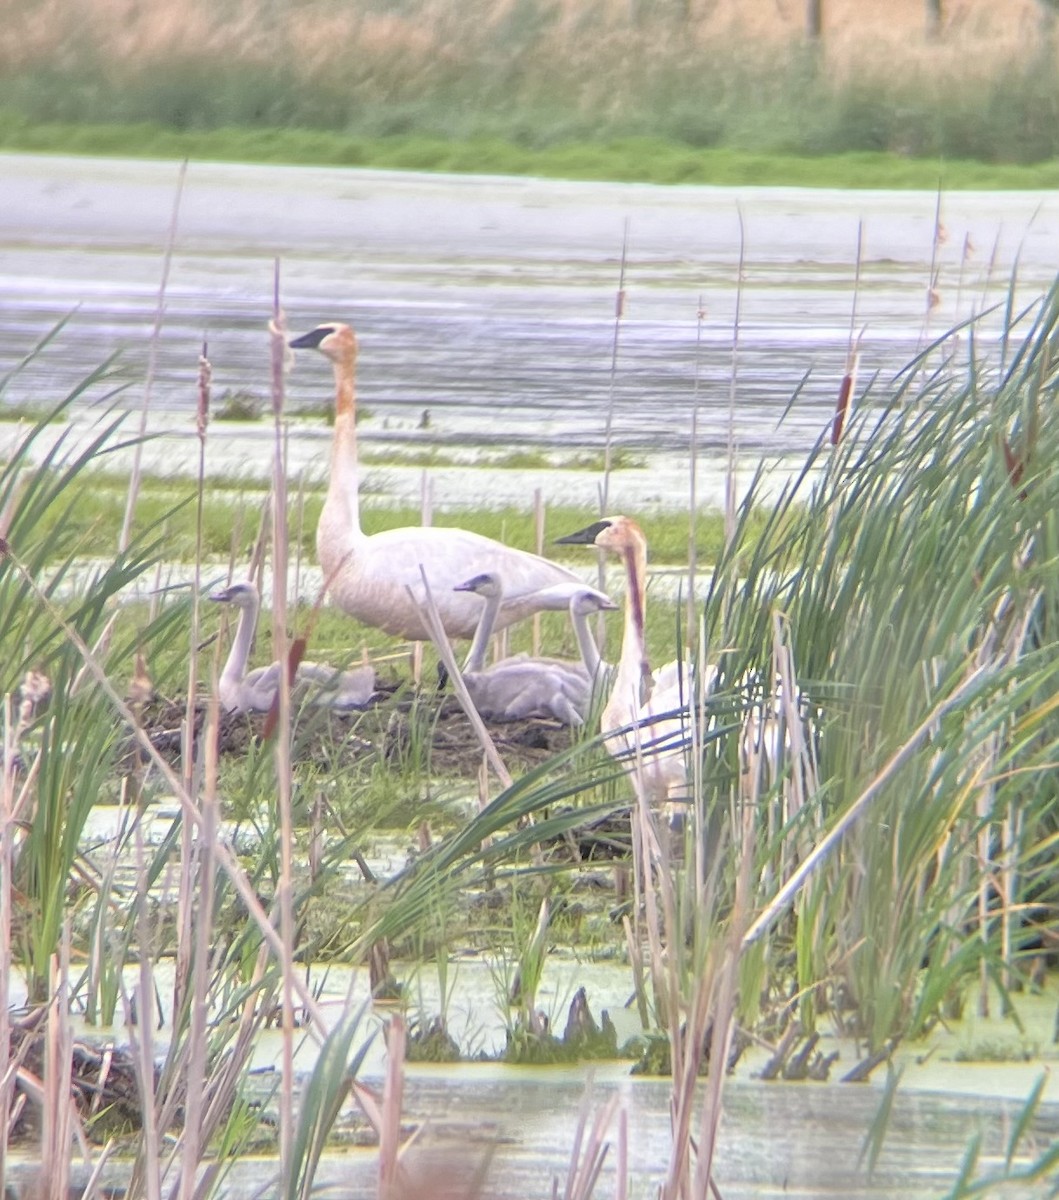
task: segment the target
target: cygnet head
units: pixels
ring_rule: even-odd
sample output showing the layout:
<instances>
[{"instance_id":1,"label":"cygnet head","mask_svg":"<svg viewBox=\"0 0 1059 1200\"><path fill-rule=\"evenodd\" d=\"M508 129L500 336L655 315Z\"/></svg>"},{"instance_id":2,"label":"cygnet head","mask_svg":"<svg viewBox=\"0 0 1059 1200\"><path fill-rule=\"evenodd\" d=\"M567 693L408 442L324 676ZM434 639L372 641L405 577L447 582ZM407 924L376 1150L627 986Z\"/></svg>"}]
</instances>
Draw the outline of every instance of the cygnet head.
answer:
<instances>
[{"instance_id":1,"label":"cygnet head","mask_svg":"<svg viewBox=\"0 0 1059 1200\"><path fill-rule=\"evenodd\" d=\"M638 525L630 518L621 515L602 519L574 533L556 539L556 544L571 544L592 545L620 553L636 542L644 543L644 536Z\"/></svg>"},{"instance_id":2,"label":"cygnet head","mask_svg":"<svg viewBox=\"0 0 1059 1200\"><path fill-rule=\"evenodd\" d=\"M502 582L499 574L495 572L484 572L456 585L453 590L469 592L473 592L485 598L494 598L502 594Z\"/></svg>"},{"instance_id":3,"label":"cygnet head","mask_svg":"<svg viewBox=\"0 0 1059 1200\"><path fill-rule=\"evenodd\" d=\"M209 599L216 602L232 604L243 609L255 607L259 604L259 593L255 584L249 581L235 582L227 587L216 589L208 594Z\"/></svg>"},{"instance_id":4,"label":"cygnet head","mask_svg":"<svg viewBox=\"0 0 1059 1200\"><path fill-rule=\"evenodd\" d=\"M575 592L571 598L570 603L571 610L575 615L586 616L602 611L611 611L619 609L619 605L597 590L593 588L586 587Z\"/></svg>"},{"instance_id":5,"label":"cygnet head","mask_svg":"<svg viewBox=\"0 0 1059 1200\"><path fill-rule=\"evenodd\" d=\"M305 334L290 340L290 347L296 349L317 349L333 362L356 358L357 342L355 333L348 325L338 322L328 322L322 324Z\"/></svg>"}]
</instances>

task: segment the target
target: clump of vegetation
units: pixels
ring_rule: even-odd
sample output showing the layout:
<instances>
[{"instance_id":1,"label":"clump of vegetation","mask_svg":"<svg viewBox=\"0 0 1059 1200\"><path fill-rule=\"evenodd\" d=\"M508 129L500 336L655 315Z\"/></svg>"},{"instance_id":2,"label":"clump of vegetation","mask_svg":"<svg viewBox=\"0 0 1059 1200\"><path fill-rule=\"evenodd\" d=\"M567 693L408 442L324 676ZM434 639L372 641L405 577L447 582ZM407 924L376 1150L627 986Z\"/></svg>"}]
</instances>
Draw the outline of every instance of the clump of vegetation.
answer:
<instances>
[{"instance_id":1,"label":"clump of vegetation","mask_svg":"<svg viewBox=\"0 0 1059 1200\"><path fill-rule=\"evenodd\" d=\"M928 22L921 0L906 0L901 9L836 4L820 37L807 39L798 6L577 4L560 6L464 4L442 15L422 0L384 11L373 5L316 4L313 19L255 0L219 7L193 0L179 28L143 12L132 22L120 6L53 0L46 17L30 2L13 5L0 51L0 143L24 148L385 166L421 170L468 171L681 182L826 182L819 164L798 166L798 157L850 155L846 162L823 167L828 182L934 187L939 163L1045 164L1058 157L1055 13L1044 0L962 6L959 14ZM944 187L975 186L973 175L945 166ZM908 159L925 160L917 173L901 168ZM790 156L784 164L767 164L764 155ZM880 155L874 165L856 156Z\"/></svg>"},{"instance_id":2,"label":"clump of vegetation","mask_svg":"<svg viewBox=\"0 0 1059 1200\"><path fill-rule=\"evenodd\" d=\"M264 403L260 397L249 391L228 389L217 401L211 414L215 420L236 422L260 420L264 409Z\"/></svg>"},{"instance_id":3,"label":"clump of vegetation","mask_svg":"<svg viewBox=\"0 0 1059 1200\"><path fill-rule=\"evenodd\" d=\"M1040 1057L1040 1045L1024 1038L1013 1038L997 1037L980 1039L972 1043L959 1046L953 1054L953 1061L964 1063L1030 1062Z\"/></svg>"},{"instance_id":4,"label":"clump of vegetation","mask_svg":"<svg viewBox=\"0 0 1059 1200\"><path fill-rule=\"evenodd\" d=\"M27 423L34 424L43 419L49 422L60 421L64 419L62 415L55 412L54 406L26 404L14 404L9 403L0 405L0 421L16 423Z\"/></svg>"}]
</instances>

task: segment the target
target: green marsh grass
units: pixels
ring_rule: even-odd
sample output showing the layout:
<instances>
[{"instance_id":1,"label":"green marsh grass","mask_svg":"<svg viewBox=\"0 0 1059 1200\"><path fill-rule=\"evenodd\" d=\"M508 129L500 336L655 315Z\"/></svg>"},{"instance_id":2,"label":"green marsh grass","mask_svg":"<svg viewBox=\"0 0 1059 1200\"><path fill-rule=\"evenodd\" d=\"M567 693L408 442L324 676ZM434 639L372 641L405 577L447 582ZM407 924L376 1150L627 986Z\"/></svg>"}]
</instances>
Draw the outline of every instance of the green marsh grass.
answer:
<instances>
[{"instance_id":1,"label":"green marsh grass","mask_svg":"<svg viewBox=\"0 0 1059 1200\"><path fill-rule=\"evenodd\" d=\"M79 535L82 556L108 555L113 545L114 513L124 510L127 477L106 471L105 460L97 461L94 469L66 482L62 505L34 514L44 530L62 522ZM242 480L211 480L203 496L202 551L205 560L227 561L233 550L233 530L237 531L236 560L248 561L269 488ZM187 483L145 476L141 481L133 528L138 530L163 524L168 553L174 561L190 561L197 541L196 512ZM433 522L441 526L462 526L531 551L535 546L534 513L521 508L509 506L488 509L456 509L435 512ZM681 563L687 554L688 526L686 515L662 512L640 515L649 538L653 563ZM292 529L292 554L300 554L304 561L315 561L315 529L324 497L323 486L302 491L300 529ZM420 511L411 505L391 506L368 501L362 505L362 521L366 534L420 523ZM709 563L724 538L720 514L707 512L697 515L698 554ZM550 533L588 523L597 515L589 509L558 505L546 508L546 544ZM545 545L549 557L583 563L585 559L567 548ZM749 518L759 528L766 518L764 509Z\"/></svg>"},{"instance_id":2,"label":"green marsh grass","mask_svg":"<svg viewBox=\"0 0 1059 1200\"><path fill-rule=\"evenodd\" d=\"M937 378L928 370L947 345L931 346L882 402L855 407L839 446L821 445L775 506L758 504L756 482L733 519L730 535L699 555L714 566L708 600L690 626L681 610L652 601L651 653L662 662L679 646L719 679L689 719L691 794L682 836L636 796L635 770L612 760L593 731L515 778L488 777L479 812L444 819L444 792L458 781L434 779L434 695L406 691L408 732L395 758L327 756L303 768L299 752L327 732L327 713L281 713L281 737L221 768L206 736L177 771L157 755L120 691L138 651L150 664L188 653L189 597L124 616L108 630L119 586L152 572L169 543L158 535L196 506L150 510L146 487L128 550L115 556L113 536L92 592L65 598L58 589L97 523L76 524L80 484L102 447L34 473L21 470L25 451L0 470L1 532L14 551L0 560L0 672L9 697L32 666L61 690L22 732L26 776L5 765L0 831L2 937L43 1001L51 998L64 943L76 958L133 966L137 984L101 970L69 975L75 998L97 1012L151 1009L158 960L176 955L172 1034L162 1055L151 1021L127 1027L140 1067L145 1128L131 1139L136 1194L160 1195L208 1164L200 1195L213 1194L254 1128L242 1084L257 1037L278 1009L288 1047L303 1033L326 1046L298 1116L288 1073L279 1093L282 1190L306 1194L324 1138L362 1052L355 1020L329 1031L301 969L323 952L360 964L382 940L435 958L473 938L534 970L535 916L549 900L548 933L561 936L561 899L580 869L567 840L594 819L630 811L634 897L624 925L631 980L650 1028L667 1041L673 1081L673 1137L664 1195L708 1195L725 1075L737 1028L780 1031L798 1016L808 1032L828 1022L854 1034L867 1060L930 1028L953 1002L981 996L982 977L1010 1000L1028 932L1055 931L1055 621L1059 612L1055 510L1058 291L1012 319L1003 362L980 362L973 339ZM127 837L140 861L131 890L105 869L86 882L75 832L101 791L120 791L117 745L134 737L152 784L179 801L182 817L165 843L147 851L131 814ZM366 883L328 929L314 922L314 907L348 885L352 854L382 829L411 829L424 790L440 798L438 835L392 878ZM275 648L312 627L310 645L342 645L356 659L364 635L281 603L271 612ZM396 1153L402 1054L393 1054L382 1109L353 1081L352 1090L380 1132L387 1172ZM520 923L469 916L468 895L495 889L514 898ZM686 553L688 522L644 520L655 553ZM531 517L507 513L482 516L483 531L533 546ZM252 848L237 858L217 826L225 811L255 825ZM779 751L751 755L744 730L755 707ZM320 791L348 823L331 820L307 867ZM978 1152L973 1149L952 1195L982 1194ZM353 723L351 735L377 742L384 708ZM86 920L69 924L64 902L73 879ZM1029 1164L1010 1154L1006 1173L1050 1170L1048 1154ZM222 650L203 647L202 694ZM20 870L48 886L13 891ZM125 791L146 801L154 792L133 777ZM201 546L207 546L209 498L203 494ZM392 1020L393 1046L403 1046L403 1020ZM709 1059L707 1090L695 1085Z\"/></svg>"}]
</instances>

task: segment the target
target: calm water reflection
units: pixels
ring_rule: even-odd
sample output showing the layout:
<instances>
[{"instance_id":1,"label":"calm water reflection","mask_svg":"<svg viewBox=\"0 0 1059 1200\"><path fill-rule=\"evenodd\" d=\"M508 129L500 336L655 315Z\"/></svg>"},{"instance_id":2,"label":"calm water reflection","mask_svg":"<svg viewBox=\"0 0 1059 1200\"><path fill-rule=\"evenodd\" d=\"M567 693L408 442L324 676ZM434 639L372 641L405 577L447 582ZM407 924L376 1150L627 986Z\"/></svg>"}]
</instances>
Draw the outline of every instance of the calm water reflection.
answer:
<instances>
[{"instance_id":1,"label":"calm water reflection","mask_svg":"<svg viewBox=\"0 0 1059 1200\"><path fill-rule=\"evenodd\" d=\"M745 245L736 392L736 437L744 451L803 449L825 425L844 366L851 323L865 328L860 381L891 376L925 340L1003 297L1012 265L1019 255L1019 295L1027 300L1049 285L1056 269L1059 198L1018 193L954 194L942 200L947 236L932 267L940 305L927 319L925 299L934 251L935 198L932 194L646 186L195 163L189 167L169 279L153 402L161 408L190 409L200 342L209 339L217 397L227 389L269 393L263 327L271 305L274 258L282 259L284 302L293 328L336 317L350 319L362 334L361 393L366 406L392 416L403 437L432 443L599 446L612 391L618 443L667 449L685 446L697 397L703 448L726 443L741 215ZM139 404L178 172L175 164L10 156L0 169L0 373L7 371L58 318L73 313L57 344L8 389L7 402L53 400L116 349L122 349L132 404ZM326 396L330 379L316 364L291 380L292 404L316 403ZM629 239L625 310L613 382L611 364L618 267L625 229ZM863 229L862 273L853 315L857 229ZM429 430L416 428L424 407L432 413ZM797 391L797 400L782 427L778 420Z\"/></svg>"}]
</instances>

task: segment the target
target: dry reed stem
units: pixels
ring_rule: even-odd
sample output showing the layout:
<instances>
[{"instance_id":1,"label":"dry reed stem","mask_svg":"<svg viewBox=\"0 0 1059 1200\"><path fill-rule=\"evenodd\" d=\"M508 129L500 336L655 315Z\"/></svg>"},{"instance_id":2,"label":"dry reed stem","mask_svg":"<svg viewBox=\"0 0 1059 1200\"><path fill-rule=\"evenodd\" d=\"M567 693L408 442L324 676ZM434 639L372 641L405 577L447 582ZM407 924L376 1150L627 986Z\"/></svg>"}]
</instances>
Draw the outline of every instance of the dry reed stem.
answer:
<instances>
[{"instance_id":1,"label":"dry reed stem","mask_svg":"<svg viewBox=\"0 0 1059 1200\"><path fill-rule=\"evenodd\" d=\"M386 1073L381 1107L378 1111L379 1160L378 1195L383 1200L393 1191L399 1180L399 1157L401 1146L401 1131L400 1127L403 1098L406 1038L406 1030L403 1017L396 1013L388 1023L386 1033L387 1058ZM363 1089L355 1086L356 1095L361 1096Z\"/></svg>"},{"instance_id":2,"label":"dry reed stem","mask_svg":"<svg viewBox=\"0 0 1059 1200\"><path fill-rule=\"evenodd\" d=\"M591 1200L609 1149L609 1144L604 1140L606 1132L620 1103L619 1094L612 1095L602 1108L597 1109L590 1129L586 1132L591 1103L591 1077L580 1105L573 1146L562 1200ZM619 1174L623 1167L627 1172L627 1155L619 1152ZM619 1124L619 1142L623 1138L627 1127ZM618 1196L623 1195L624 1186L619 1179ZM552 1196L557 1198L557 1188L553 1182Z\"/></svg>"},{"instance_id":3,"label":"dry reed stem","mask_svg":"<svg viewBox=\"0 0 1059 1200\"><path fill-rule=\"evenodd\" d=\"M543 499L542 488L534 488L533 499L534 525L534 545L535 553L539 556L543 556L544 552L545 520L545 507ZM533 656L539 656L541 652L541 629L542 621L540 612L534 612L532 619L531 651Z\"/></svg>"},{"instance_id":4,"label":"dry reed stem","mask_svg":"<svg viewBox=\"0 0 1059 1200\"><path fill-rule=\"evenodd\" d=\"M738 366L743 289L745 273L745 222L741 204L736 204L739 229L739 249L737 269L735 311L733 317L733 328L729 390L729 401L726 446L726 462L724 532L725 546L729 547L735 535L736 517L736 478L735 413L737 398Z\"/></svg>"},{"instance_id":5,"label":"dry reed stem","mask_svg":"<svg viewBox=\"0 0 1059 1200\"><path fill-rule=\"evenodd\" d=\"M733 1029L739 965L744 945L744 934L749 921L752 902L752 876L755 848L755 809L749 805L743 807L742 835L740 839L740 863L724 958L715 987L712 1006L713 1024L710 1053L710 1071L702 1107L692 1196L703 1199L713 1188L712 1171L722 1113L722 1098Z\"/></svg>"},{"instance_id":6,"label":"dry reed stem","mask_svg":"<svg viewBox=\"0 0 1059 1200\"><path fill-rule=\"evenodd\" d=\"M292 1156L295 1133L293 1093L295 1016L293 981L294 969L292 768L291 759L291 678L287 639L287 578L288 552L285 442L283 434L284 398L284 376L289 357L286 322L279 300L279 261L275 263L273 316L269 326L271 358L271 389L274 424L274 449L272 498L273 597L272 610L273 655L281 664L277 724L273 737L280 830L280 869L277 890L280 929L282 986L281 1007L282 1035L282 1075L280 1093L280 1178L292 1178L293 1166Z\"/></svg>"},{"instance_id":7,"label":"dry reed stem","mask_svg":"<svg viewBox=\"0 0 1059 1200\"><path fill-rule=\"evenodd\" d=\"M422 601L408 588L408 595L416 605L430 634L433 644L447 671L455 693L491 766L504 788L511 787L513 780L470 696L442 624L425 571L421 564L420 573L424 589L424 597Z\"/></svg>"},{"instance_id":8,"label":"dry reed stem","mask_svg":"<svg viewBox=\"0 0 1059 1200\"><path fill-rule=\"evenodd\" d=\"M700 292L696 313L696 331L691 422L689 442L689 513L688 552L688 591L686 599L686 645L692 646L698 617L695 590L697 571L697 503L698 425L701 379L702 335L706 315L702 296Z\"/></svg>"},{"instance_id":9,"label":"dry reed stem","mask_svg":"<svg viewBox=\"0 0 1059 1200\"><path fill-rule=\"evenodd\" d=\"M853 296L851 304L850 323L847 346L846 368L844 376L841 382L832 425L831 442L833 447L840 443L852 396L855 390L857 369L859 364L860 346L865 331L863 327L858 335L855 331L863 255L863 219L858 224L854 274Z\"/></svg>"},{"instance_id":10,"label":"dry reed stem","mask_svg":"<svg viewBox=\"0 0 1059 1200\"><path fill-rule=\"evenodd\" d=\"M215 693L209 700L205 731L205 763L202 802L202 823L199 832L198 866L196 883L199 896L193 951L191 1001L182 1162L179 1192L180 1200L195 1200L197 1172L206 1140L203 1135L203 1104L207 1070L208 977L213 919L213 904L216 873L212 849L217 839L218 809L216 789L219 703Z\"/></svg>"},{"instance_id":11,"label":"dry reed stem","mask_svg":"<svg viewBox=\"0 0 1059 1200\"><path fill-rule=\"evenodd\" d=\"M629 233L629 220L627 216L624 222L618 286L616 293L611 355L607 410L604 433L604 472L599 494L600 516L606 516L608 512L610 476L612 468L613 441L612 436L621 327L625 311L626 297L626 275ZM604 574L600 574L600 590L603 590Z\"/></svg>"},{"instance_id":12,"label":"dry reed stem","mask_svg":"<svg viewBox=\"0 0 1059 1200\"><path fill-rule=\"evenodd\" d=\"M629 1183L628 1148L628 1112L623 1104L618 1113L617 1151L615 1200L627 1200Z\"/></svg>"},{"instance_id":13,"label":"dry reed stem","mask_svg":"<svg viewBox=\"0 0 1059 1200\"><path fill-rule=\"evenodd\" d=\"M12 698L9 693L3 696L3 725L2 758L0 762L0 964L4 965L0 972L0 1195L5 1187L9 1120L11 1116L15 1066L10 1037L10 971L5 964L11 963L12 874L15 860L14 849L15 827L13 817L14 803L16 738Z\"/></svg>"},{"instance_id":14,"label":"dry reed stem","mask_svg":"<svg viewBox=\"0 0 1059 1200\"><path fill-rule=\"evenodd\" d=\"M204 339L199 361L196 425L198 448L195 548L192 589L190 646L197 647L200 639L200 604L206 449L212 369L207 356L207 345ZM175 1012L180 1010L183 989L189 977L191 959L193 954L192 935L197 898L193 878L194 851L192 830L185 823L181 829L181 869L177 911L177 945L173 1003ZM194 735L198 681L198 655L192 652L189 656L183 727L181 767L184 786L189 796L194 794ZM160 321L165 282L163 276L163 289L159 299L159 311L154 332L156 338L160 333ZM175 232L176 213L175 209L171 237ZM142 417L145 424L147 397ZM171 244L167 248L167 257L171 252Z\"/></svg>"},{"instance_id":15,"label":"dry reed stem","mask_svg":"<svg viewBox=\"0 0 1059 1200\"><path fill-rule=\"evenodd\" d=\"M159 1150L159 1127L154 1072L153 1023L148 1014L153 1011L154 988L153 969L149 951L152 941L148 921L148 897L144 885L147 878L142 829L137 822L134 841L136 858L137 901L137 932L139 955L139 1025L134 1021L131 1009L125 1013L137 1072L142 1106L140 1147L131 1190L135 1194L138 1186L144 1189L147 1200L161 1200L162 1183Z\"/></svg>"},{"instance_id":16,"label":"dry reed stem","mask_svg":"<svg viewBox=\"0 0 1059 1200\"><path fill-rule=\"evenodd\" d=\"M185 158L179 169L172 211L163 255L162 272L149 346L149 352L138 438L134 447L125 511L118 543L118 550L123 553L128 547L131 536L132 522L139 490L143 442L146 436L148 415L157 365L158 348L165 311L165 297L177 233L180 208L188 164Z\"/></svg>"},{"instance_id":17,"label":"dry reed stem","mask_svg":"<svg viewBox=\"0 0 1059 1200\"><path fill-rule=\"evenodd\" d=\"M6 551L9 559L38 601L49 613L56 624L88 665L97 684L109 699L112 705L133 732L135 740L148 757L181 807L183 818L201 829L201 812L166 759L162 757L138 724L127 702L120 696L103 668L78 632L44 592L9 545ZM223 841L214 846L218 867L224 871L271 951L282 961L284 949L278 935L253 888L231 850ZM310 1018L313 1036L322 1041L328 1029L315 998L307 987L294 974L293 985Z\"/></svg>"}]
</instances>

